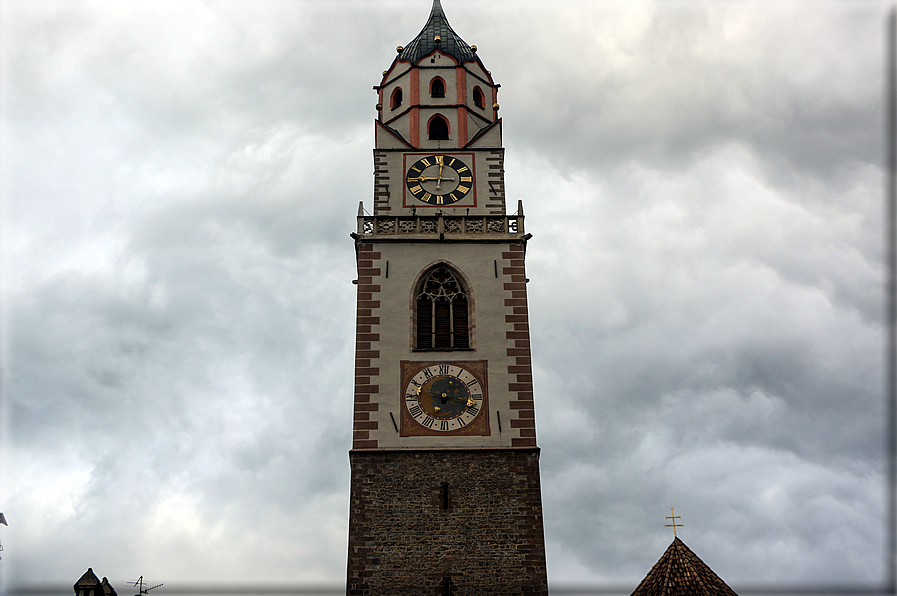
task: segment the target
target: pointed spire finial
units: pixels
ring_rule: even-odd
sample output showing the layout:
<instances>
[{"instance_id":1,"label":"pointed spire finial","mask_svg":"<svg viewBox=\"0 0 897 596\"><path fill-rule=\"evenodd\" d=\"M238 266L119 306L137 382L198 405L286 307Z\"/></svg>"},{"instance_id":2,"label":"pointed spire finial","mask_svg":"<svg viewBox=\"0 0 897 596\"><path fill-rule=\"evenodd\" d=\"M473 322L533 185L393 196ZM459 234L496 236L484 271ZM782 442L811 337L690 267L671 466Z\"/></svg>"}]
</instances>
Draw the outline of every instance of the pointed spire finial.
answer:
<instances>
[{"instance_id":1,"label":"pointed spire finial","mask_svg":"<svg viewBox=\"0 0 897 596\"><path fill-rule=\"evenodd\" d=\"M452 29L444 12L440 0L433 0L432 8L425 26L415 39L408 43L399 53L399 59L406 60L414 64L437 49L441 52L454 58L459 64L476 59L475 55L468 44L461 39Z\"/></svg>"}]
</instances>

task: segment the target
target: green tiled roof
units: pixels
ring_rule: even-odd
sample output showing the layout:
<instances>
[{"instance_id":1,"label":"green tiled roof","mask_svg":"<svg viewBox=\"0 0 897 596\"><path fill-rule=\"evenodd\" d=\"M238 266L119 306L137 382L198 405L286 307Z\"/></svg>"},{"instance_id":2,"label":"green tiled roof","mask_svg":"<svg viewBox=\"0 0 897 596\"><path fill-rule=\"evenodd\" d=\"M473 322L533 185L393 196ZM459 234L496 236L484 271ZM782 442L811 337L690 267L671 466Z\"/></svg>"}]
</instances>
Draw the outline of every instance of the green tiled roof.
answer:
<instances>
[{"instance_id":1,"label":"green tiled roof","mask_svg":"<svg viewBox=\"0 0 897 596\"><path fill-rule=\"evenodd\" d=\"M738 596L735 592L677 537L631 595L633 596Z\"/></svg>"},{"instance_id":2,"label":"green tiled roof","mask_svg":"<svg viewBox=\"0 0 897 596\"><path fill-rule=\"evenodd\" d=\"M469 45L460 38L450 26L441 6L440 0L434 0L428 21L416 38L407 45L399 55L400 60L409 60L412 64L416 64L423 57L438 49L456 59L459 64L476 59L474 54ZM435 39L438 35L440 42L436 43Z\"/></svg>"}]
</instances>

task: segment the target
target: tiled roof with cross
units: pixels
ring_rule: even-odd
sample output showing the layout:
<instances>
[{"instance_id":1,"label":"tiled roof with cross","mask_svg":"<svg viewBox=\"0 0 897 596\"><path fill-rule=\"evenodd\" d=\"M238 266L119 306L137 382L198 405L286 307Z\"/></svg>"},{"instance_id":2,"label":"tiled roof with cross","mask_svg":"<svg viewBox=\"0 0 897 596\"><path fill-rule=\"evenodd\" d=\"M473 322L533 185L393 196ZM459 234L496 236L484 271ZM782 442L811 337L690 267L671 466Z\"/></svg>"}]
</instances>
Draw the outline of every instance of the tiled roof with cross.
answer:
<instances>
[{"instance_id":1,"label":"tiled roof with cross","mask_svg":"<svg viewBox=\"0 0 897 596\"><path fill-rule=\"evenodd\" d=\"M631 596L738 596L734 591L677 537L672 543L635 590Z\"/></svg>"}]
</instances>

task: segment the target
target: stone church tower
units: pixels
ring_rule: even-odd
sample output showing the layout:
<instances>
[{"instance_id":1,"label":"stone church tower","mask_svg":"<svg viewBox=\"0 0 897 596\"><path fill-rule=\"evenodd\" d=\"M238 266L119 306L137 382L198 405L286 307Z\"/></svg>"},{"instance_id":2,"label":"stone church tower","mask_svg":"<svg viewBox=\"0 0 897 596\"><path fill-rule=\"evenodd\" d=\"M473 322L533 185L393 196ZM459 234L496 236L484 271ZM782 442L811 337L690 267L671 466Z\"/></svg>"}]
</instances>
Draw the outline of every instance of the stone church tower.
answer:
<instances>
[{"instance_id":1,"label":"stone church tower","mask_svg":"<svg viewBox=\"0 0 897 596\"><path fill-rule=\"evenodd\" d=\"M425 27L407 46L401 48L375 88L378 96L374 157L375 175L372 216L360 205L355 243L358 277L353 448L350 452L351 484L347 594L356 595L438 595L547 594L547 585L526 292L524 216L520 202L515 215L507 215L497 85L476 52L451 29L439 0L435 0Z\"/></svg>"}]
</instances>

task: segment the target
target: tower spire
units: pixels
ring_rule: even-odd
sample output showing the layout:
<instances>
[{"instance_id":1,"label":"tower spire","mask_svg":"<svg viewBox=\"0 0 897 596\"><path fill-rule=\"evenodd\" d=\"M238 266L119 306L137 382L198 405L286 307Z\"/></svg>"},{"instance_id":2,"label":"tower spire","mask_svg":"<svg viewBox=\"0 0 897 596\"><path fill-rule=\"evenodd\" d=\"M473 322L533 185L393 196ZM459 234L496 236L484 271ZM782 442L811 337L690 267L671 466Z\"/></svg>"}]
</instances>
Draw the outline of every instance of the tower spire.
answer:
<instances>
[{"instance_id":1,"label":"tower spire","mask_svg":"<svg viewBox=\"0 0 897 596\"><path fill-rule=\"evenodd\" d=\"M414 64L437 49L455 59L459 64L469 61L476 60L476 55L469 45L460 38L451 27L443 10L440 0L433 0L431 11L426 24L416 38L407 44L399 56L399 60L407 60Z\"/></svg>"}]
</instances>

